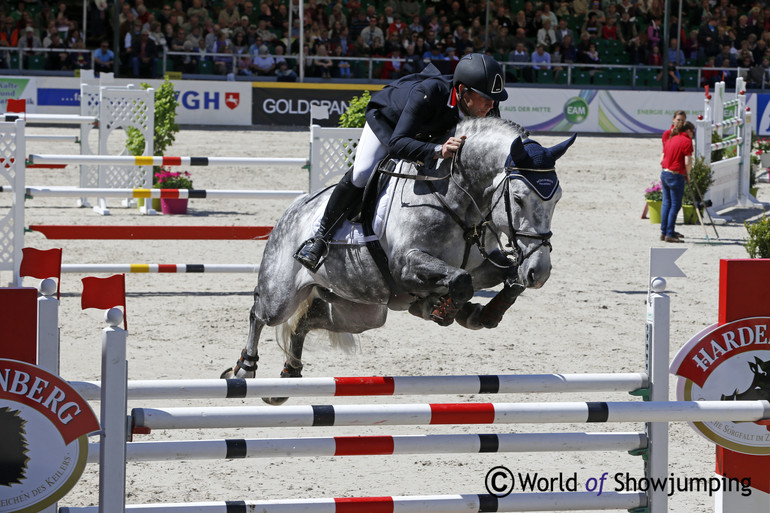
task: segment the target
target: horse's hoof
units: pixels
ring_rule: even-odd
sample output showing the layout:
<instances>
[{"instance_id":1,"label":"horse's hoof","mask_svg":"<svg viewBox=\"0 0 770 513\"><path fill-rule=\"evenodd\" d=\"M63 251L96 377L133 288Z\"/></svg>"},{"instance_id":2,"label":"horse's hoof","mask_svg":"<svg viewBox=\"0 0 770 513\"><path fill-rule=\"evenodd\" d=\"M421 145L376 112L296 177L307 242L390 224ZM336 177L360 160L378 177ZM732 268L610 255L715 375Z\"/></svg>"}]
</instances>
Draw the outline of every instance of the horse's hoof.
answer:
<instances>
[{"instance_id":1,"label":"horse's hoof","mask_svg":"<svg viewBox=\"0 0 770 513\"><path fill-rule=\"evenodd\" d=\"M270 405L277 406L284 404L288 399L288 397L271 397L269 398L262 398L262 400L266 403Z\"/></svg>"},{"instance_id":2,"label":"horse's hoof","mask_svg":"<svg viewBox=\"0 0 770 513\"><path fill-rule=\"evenodd\" d=\"M478 322L478 315L482 308L482 305L468 302L460 309L455 317L455 319L459 325L467 329L475 330L479 330L485 327L485 326Z\"/></svg>"},{"instance_id":3,"label":"horse's hoof","mask_svg":"<svg viewBox=\"0 0 770 513\"><path fill-rule=\"evenodd\" d=\"M234 377L234 375L233 368L228 368L220 374L220 379L230 379Z\"/></svg>"}]
</instances>

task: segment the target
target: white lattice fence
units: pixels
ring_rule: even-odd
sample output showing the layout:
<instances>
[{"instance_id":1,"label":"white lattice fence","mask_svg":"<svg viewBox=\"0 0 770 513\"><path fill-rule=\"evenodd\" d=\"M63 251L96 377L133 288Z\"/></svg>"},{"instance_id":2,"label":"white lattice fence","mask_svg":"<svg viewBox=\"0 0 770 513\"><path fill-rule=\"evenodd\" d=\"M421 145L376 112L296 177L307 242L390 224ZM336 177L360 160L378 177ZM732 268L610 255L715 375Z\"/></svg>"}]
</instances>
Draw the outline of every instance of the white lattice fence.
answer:
<instances>
[{"instance_id":1,"label":"white lattice fence","mask_svg":"<svg viewBox=\"0 0 770 513\"><path fill-rule=\"evenodd\" d=\"M311 169L309 190L312 192L336 184L352 165L355 156L356 148L362 132L361 128L329 128L311 125Z\"/></svg>"},{"instance_id":2,"label":"white lattice fence","mask_svg":"<svg viewBox=\"0 0 770 513\"><path fill-rule=\"evenodd\" d=\"M24 183L25 163L25 156L24 121L18 120L12 123L0 123L0 177L3 185L12 186L13 190L10 207L0 219L0 271L10 271L12 275L11 286L21 286L21 280L19 276L19 269L21 261L21 253L24 243L24 189L15 185L19 183Z\"/></svg>"}]
</instances>

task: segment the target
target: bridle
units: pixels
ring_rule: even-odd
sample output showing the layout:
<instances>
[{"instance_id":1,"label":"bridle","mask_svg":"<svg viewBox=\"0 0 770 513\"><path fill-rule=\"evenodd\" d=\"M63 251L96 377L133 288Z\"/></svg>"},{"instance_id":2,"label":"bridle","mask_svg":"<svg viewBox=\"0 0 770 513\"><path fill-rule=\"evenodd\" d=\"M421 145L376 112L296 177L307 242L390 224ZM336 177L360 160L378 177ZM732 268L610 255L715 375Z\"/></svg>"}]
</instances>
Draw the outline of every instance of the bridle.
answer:
<instances>
[{"instance_id":1,"label":"bridle","mask_svg":"<svg viewBox=\"0 0 770 513\"><path fill-rule=\"evenodd\" d=\"M471 247L475 244L483 258L499 268L517 270L520 265L543 245L552 251L551 239L552 235L551 231L544 233L530 231L516 230L510 196L510 181L522 177L516 172L523 171L554 171L554 169L531 169L512 166L505 166L506 175L496 187L493 196L501 186L509 232L508 243L503 243L499 231L494 228L491 223L492 213L499 202L499 198L491 205L488 213L484 214L469 191L464 188L457 180L454 173L457 163L457 159L462 148L463 141L460 148L452 157L448 173L442 176L414 175L401 173L388 169L380 169L379 172L394 177L418 181L424 181L433 194L448 214L463 230L463 236L465 243L465 249L461 269L467 265ZM468 197L482 221L472 226L467 225L452 209L438 193L433 182L448 179L452 180L456 187ZM498 248L508 261L508 264L500 264L490 257L484 241L488 229L496 239ZM539 240L541 242L526 253L521 247L519 241L523 238Z\"/></svg>"}]
</instances>

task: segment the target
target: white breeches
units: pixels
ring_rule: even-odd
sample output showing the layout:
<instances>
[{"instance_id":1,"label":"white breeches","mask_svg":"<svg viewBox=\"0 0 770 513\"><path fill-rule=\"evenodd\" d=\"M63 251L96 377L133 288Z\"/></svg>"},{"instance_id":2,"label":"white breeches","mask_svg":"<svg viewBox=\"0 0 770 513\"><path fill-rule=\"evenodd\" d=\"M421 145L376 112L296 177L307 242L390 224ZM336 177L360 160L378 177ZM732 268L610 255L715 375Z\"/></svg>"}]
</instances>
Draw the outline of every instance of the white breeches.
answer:
<instances>
[{"instance_id":1,"label":"white breeches","mask_svg":"<svg viewBox=\"0 0 770 513\"><path fill-rule=\"evenodd\" d=\"M352 183L359 188L364 188L377 163L387 155L388 151L386 146L380 141L367 123L366 123L356 149L352 177Z\"/></svg>"}]
</instances>

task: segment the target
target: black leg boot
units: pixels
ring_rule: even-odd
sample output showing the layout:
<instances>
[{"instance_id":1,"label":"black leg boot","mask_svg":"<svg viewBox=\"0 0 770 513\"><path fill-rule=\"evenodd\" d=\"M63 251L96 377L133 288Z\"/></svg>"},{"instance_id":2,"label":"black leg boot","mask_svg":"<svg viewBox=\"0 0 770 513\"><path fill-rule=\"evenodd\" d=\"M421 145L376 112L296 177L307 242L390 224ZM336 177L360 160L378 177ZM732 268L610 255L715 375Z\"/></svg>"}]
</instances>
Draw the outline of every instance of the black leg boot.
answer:
<instances>
[{"instance_id":1,"label":"black leg boot","mask_svg":"<svg viewBox=\"0 0 770 513\"><path fill-rule=\"evenodd\" d=\"M337 185L331 195L315 236L304 243L295 253L294 258L311 271L316 272L320 266L324 257L328 252L328 240L332 231L350 212L359 202L363 194L363 189L355 186L350 179L351 172L348 172Z\"/></svg>"}]
</instances>

